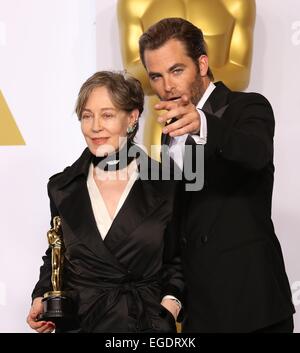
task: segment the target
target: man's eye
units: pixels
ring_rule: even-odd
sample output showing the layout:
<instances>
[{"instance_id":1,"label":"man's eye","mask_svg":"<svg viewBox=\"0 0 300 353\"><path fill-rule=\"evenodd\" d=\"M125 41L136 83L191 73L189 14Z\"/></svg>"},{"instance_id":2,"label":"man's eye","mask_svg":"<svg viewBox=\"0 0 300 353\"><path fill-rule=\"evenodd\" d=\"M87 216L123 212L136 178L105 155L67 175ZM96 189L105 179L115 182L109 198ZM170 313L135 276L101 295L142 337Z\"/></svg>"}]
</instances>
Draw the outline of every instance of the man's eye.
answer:
<instances>
[{"instance_id":1,"label":"man's eye","mask_svg":"<svg viewBox=\"0 0 300 353\"><path fill-rule=\"evenodd\" d=\"M183 72L183 69L179 68L174 70L173 71L174 74L179 74Z\"/></svg>"},{"instance_id":2,"label":"man's eye","mask_svg":"<svg viewBox=\"0 0 300 353\"><path fill-rule=\"evenodd\" d=\"M156 81L159 77L160 76L150 76L150 80L152 81Z\"/></svg>"},{"instance_id":3,"label":"man's eye","mask_svg":"<svg viewBox=\"0 0 300 353\"><path fill-rule=\"evenodd\" d=\"M92 116L90 115L83 115L82 118L84 120L88 120L92 118Z\"/></svg>"}]
</instances>

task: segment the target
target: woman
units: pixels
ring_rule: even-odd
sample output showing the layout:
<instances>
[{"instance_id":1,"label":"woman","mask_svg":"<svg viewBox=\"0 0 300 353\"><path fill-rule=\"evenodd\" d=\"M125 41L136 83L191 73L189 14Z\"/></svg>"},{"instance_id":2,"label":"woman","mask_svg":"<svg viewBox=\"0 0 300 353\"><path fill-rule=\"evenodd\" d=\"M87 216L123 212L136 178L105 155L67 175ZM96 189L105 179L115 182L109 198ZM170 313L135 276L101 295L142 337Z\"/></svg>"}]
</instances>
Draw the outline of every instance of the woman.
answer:
<instances>
[{"instance_id":1,"label":"woman","mask_svg":"<svg viewBox=\"0 0 300 353\"><path fill-rule=\"evenodd\" d=\"M70 167L50 178L48 186L52 219L56 216L60 216L65 251L64 256L63 289L74 295L78 306L79 332L176 332L175 320L181 308L180 302L183 289L183 283L175 230L175 190L177 186L174 181L148 180L145 176L150 175L149 170L160 170L159 164L146 156L142 149L132 143L138 128L138 120L143 110L143 92L139 81L119 73L107 72L98 72L86 81L80 89L76 107L76 111L87 146L80 158ZM40 278L32 294L33 302L27 320L29 326L39 332L52 332L55 328L54 322L36 321L43 310L42 295L51 289L51 251L49 247L40 271ZM137 152L135 159L133 152Z\"/></svg>"}]
</instances>

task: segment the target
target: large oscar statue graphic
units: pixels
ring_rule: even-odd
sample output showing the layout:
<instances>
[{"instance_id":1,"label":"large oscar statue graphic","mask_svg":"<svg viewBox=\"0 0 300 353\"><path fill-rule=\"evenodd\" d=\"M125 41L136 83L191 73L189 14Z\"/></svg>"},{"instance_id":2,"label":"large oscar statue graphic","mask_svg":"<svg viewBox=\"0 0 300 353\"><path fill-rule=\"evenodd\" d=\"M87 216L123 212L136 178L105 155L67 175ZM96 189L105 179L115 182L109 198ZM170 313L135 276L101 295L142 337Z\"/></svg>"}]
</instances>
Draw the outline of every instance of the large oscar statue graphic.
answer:
<instances>
[{"instance_id":1,"label":"large oscar statue graphic","mask_svg":"<svg viewBox=\"0 0 300 353\"><path fill-rule=\"evenodd\" d=\"M255 0L144 0L118 0L118 20L124 68L130 73L141 81L146 94L145 105L145 121L143 143L147 148L152 157L158 160L160 159L160 149L151 150L151 145L160 145L162 126L155 120L160 113L152 108L159 101L150 87L146 71L143 67L139 57L139 48L138 41L143 32L156 22L167 17L182 17L202 29L208 47L209 63L216 81L223 81L231 90L243 90L247 88L249 82L252 57L253 35L256 9Z\"/></svg>"},{"instance_id":2,"label":"large oscar statue graphic","mask_svg":"<svg viewBox=\"0 0 300 353\"><path fill-rule=\"evenodd\" d=\"M68 330L77 328L78 324L75 313L75 305L71 298L67 296L66 292L62 291L62 274L64 258L64 246L61 231L61 218L57 216L53 218L53 226L47 233L48 241L51 248L51 260L52 266L51 281L53 290L44 294L43 303L44 312L40 315L39 320L47 321L51 321L55 323L57 329L62 330Z\"/></svg>"}]
</instances>

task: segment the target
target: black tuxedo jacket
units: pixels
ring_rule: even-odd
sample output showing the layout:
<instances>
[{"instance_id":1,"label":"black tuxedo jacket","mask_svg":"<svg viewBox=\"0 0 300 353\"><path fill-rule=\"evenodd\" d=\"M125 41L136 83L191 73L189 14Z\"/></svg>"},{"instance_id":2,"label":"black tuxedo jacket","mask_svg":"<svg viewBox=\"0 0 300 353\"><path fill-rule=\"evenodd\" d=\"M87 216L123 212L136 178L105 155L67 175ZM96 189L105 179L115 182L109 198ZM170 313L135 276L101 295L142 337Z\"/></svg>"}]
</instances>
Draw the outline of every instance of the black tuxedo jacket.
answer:
<instances>
[{"instance_id":1,"label":"black tuxedo jacket","mask_svg":"<svg viewBox=\"0 0 300 353\"><path fill-rule=\"evenodd\" d=\"M61 216L63 237L66 250L63 277L64 287L77 302L80 325L83 332L134 332L149 331L170 332L175 331L175 322L171 314L159 304L164 295L171 294L182 300L183 283L178 243L176 239L176 222L172 220L175 206L176 182L153 181L137 179L104 240L103 241L96 225L86 184L88 171L92 156L87 148L78 160L63 172L50 178L48 186L52 218L57 215ZM32 298L40 296L51 289L51 254L48 248L40 273L40 278L33 292ZM149 164L158 163L148 159Z\"/></svg>"},{"instance_id":2,"label":"black tuxedo jacket","mask_svg":"<svg viewBox=\"0 0 300 353\"><path fill-rule=\"evenodd\" d=\"M274 116L269 102L261 95L254 93L231 92L224 84L219 82L203 108L207 119L207 144L205 145L204 186L200 192L185 192L182 211L183 215L181 238L185 279L187 283L187 296L185 301L186 319L182 329L187 332L246 332L253 331L286 319L294 313L289 284L285 270L280 244L276 237L271 219L271 204L274 172L273 155Z\"/></svg>"}]
</instances>

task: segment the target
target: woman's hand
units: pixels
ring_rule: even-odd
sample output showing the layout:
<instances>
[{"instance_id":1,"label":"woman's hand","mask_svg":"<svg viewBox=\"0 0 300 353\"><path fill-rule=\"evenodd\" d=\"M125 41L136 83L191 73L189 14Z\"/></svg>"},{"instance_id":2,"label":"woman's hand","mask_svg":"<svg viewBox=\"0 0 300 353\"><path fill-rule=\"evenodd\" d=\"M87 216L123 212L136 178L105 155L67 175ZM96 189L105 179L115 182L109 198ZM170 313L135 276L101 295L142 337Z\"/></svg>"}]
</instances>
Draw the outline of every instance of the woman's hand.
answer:
<instances>
[{"instance_id":1,"label":"woman's hand","mask_svg":"<svg viewBox=\"0 0 300 353\"><path fill-rule=\"evenodd\" d=\"M165 307L173 316L176 322L179 312L180 312L180 308L178 304L177 304L175 300L167 298L162 300L161 305Z\"/></svg>"},{"instance_id":2,"label":"woman's hand","mask_svg":"<svg viewBox=\"0 0 300 353\"><path fill-rule=\"evenodd\" d=\"M55 324L49 321L37 321L38 316L42 313L43 313L43 310L42 297L38 297L36 298L35 298L32 304L32 306L29 313L27 317L27 322L30 327L36 331L40 333L48 333L52 332L55 328Z\"/></svg>"}]
</instances>

